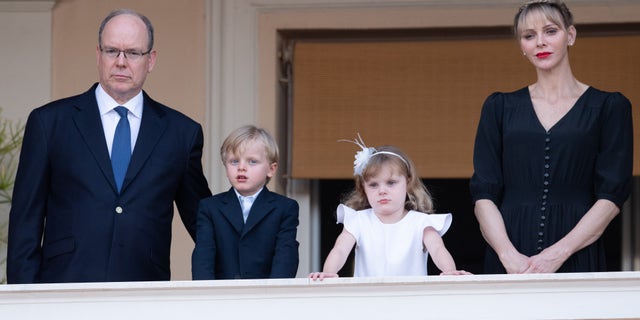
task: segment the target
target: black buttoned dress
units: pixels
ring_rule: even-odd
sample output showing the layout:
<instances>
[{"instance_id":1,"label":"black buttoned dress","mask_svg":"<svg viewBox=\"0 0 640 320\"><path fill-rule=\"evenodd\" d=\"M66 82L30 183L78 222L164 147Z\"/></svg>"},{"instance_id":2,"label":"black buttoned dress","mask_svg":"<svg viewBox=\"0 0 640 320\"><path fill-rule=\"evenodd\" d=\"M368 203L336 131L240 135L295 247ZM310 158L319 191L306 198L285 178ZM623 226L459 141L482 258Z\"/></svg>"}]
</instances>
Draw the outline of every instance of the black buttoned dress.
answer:
<instances>
[{"instance_id":1,"label":"black buttoned dress","mask_svg":"<svg viewBox=\"0 0 640 320\"><path fill-rule=\"evenodd\" d=\"M500 209L509 238L517 249L524 255L532 256L555 243L573 229L578 222L598 199L608 199L621 208L630 193L633 159L633 136L630 101L621 94L606 92L590 87L583 94L565 116L547 131L539 121L532 104L529 91L527 87L511 93L494 93L487 98L483 107L476 137L474 155L474 173L471 179L470 188L473 200L486 199L492 200ZM583 272L606 271L603 243L599 240L576 253L565 262L558 272ZM487 245L485 264L485 273L505 273L504 269L494 251Z\"/></svg>"}]
</instances>

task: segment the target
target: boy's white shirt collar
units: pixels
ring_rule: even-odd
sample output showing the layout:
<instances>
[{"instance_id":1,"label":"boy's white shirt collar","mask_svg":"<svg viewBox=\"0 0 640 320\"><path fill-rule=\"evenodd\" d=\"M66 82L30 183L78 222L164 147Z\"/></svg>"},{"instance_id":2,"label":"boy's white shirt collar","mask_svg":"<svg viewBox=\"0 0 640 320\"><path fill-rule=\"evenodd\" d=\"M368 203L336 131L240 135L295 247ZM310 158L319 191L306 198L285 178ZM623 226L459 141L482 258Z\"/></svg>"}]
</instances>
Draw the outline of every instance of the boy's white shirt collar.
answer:
<instances>
[{"instance_id":1,"label":"boy's white shirt collar","mask_svg":"<svg viewBox=\"0 0 640 320\"><path fill-rule=\"evenodd\" d=\"M254 202L260 192L264 189L264 185L262 188L252 195L248 196L245 196L241 195L234 187L233 189L236 194L239 200L240 198L241 197L253 197L254 200Z\"/></svg>"}]
</instances>

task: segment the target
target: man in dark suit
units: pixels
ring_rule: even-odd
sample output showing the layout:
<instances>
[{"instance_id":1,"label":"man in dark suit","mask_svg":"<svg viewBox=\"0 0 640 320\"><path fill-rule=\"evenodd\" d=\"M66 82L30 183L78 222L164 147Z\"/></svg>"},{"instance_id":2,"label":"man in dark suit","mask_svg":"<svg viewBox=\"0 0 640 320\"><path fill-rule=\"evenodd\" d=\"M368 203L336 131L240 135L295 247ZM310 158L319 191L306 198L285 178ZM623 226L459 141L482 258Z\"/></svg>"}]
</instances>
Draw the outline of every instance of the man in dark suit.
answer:
<instances>
[{"instance_id":1,"label":"man in dark suit","mask_svg":"<svg viewBox=\"0 0 640 320\"><path fill-rule=\"evenodd\" d=\"M263 129L252 126L244 126L233 131L225 140L221 148L221 157L225 167L227 176L232 186L230 190L202 200L199 206L196 243L192 257L192 276L194 280L272 278L293 278L296 274L299 260L298 253L298 243L296 239L299 207L296 201L270 191L265 186L277 169L278 148L273 138Z\"/></svg>"},{"instance_id":2,"label":"man in dark suit","mask_svg":"<svg viewBox=\"0 0 640 320\"><path fill-rule=\"evenodd\" d=\"M147 74L151 72L156 61L156 52L153 48L153 27L147 18L131 10L118 10L109 14L101 24L96 52L99 82L82 94L52 102L31 112L27 122L14 191L9 226L7 277L9 283L170 280L170 247L174 200L190 236L195 237L197 203L211 194L202 170L203 133L200 125L186 116L151 99L142 89Z\"/></svg>"}]
</instances>

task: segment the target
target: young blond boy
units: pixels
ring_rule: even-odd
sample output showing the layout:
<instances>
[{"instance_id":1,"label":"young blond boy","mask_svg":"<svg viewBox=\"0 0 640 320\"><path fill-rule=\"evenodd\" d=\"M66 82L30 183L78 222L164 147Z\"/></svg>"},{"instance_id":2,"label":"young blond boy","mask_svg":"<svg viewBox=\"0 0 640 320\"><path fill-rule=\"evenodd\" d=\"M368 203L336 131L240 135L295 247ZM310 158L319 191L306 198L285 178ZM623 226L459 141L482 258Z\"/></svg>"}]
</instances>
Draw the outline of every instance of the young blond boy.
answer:
<instances>
[{"instance_id":1,"label":"young blond boy","mask_svg":"<svg viewBox=\"0 0 640 320\"><path fill-rule=\"evenodd\" d=\"M227 279L283 278L292 278L296 275L298 264L298 243L296 239L299 206L296 201L268 190L266 186L277 170L278 147L271 135L263 129L252 126L243 126L232 132L225 140L221 148L221 157L226 170L226 174L232 186L228 191L204 199L200 202L197 221L196 243L192 257L192 276L194 280Z\"/></svg>"}]
</instances>

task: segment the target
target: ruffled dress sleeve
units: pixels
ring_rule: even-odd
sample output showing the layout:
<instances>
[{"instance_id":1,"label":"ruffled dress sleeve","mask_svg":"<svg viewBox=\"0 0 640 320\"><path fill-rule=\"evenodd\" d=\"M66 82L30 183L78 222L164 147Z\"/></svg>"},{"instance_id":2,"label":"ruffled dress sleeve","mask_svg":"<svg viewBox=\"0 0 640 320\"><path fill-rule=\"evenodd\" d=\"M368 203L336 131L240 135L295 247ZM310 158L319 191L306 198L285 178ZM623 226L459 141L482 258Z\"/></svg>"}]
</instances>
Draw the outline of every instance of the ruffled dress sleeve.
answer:
<instances>
[{"instance_id":1,"label":"ruffled dress sleeve","mask_svg":"<svg viewBox=\"0 0 640 320\"><path fill-rule=\"evenodd\" d=\"M426 214L421 212L411 211L420 215L420 229L423 230L427 227L432 227L438 232L441 237L447 232L450 227L452 223L452 216L450 213L440 214Z\"/></svg>"},{"instance_id":2,"label":"ruffled dress sleeve","mask_svg":"<svg viewBox=\"0 0 640 320\"><path fill-rule=\"evenodd\" d=\"M345 205L341 204L337 207L336 215L337 217L337 223L342 223L347 231L353 235L355 239L359 238L360 231L359 224L357 220L357 211Z\"/></svg>"},{"instance_id":3,"label":"ruffled dress sleeve","mask_svg":"<svg viewBox=\"0 0 640 320\"><path fill-rule=\"evenodd\" d=\"M633 129L631 103L626 97L619 93L610 93L605 101L601 121L602 129L600 133L600 150L597 156L595 172L595 191L597 199L606 199L611 201L621 208L623 204L630 195L633 165Z\"/></svg>"},{"instance_id":4,"label":"ruffled dress sleeve","mask_svg":"<svg viewBox=\"0 0 640 320\"><path fill-rule=\"evenodd\" d=\"M477 130L475 140L473 160L474 173L470 181L470 189L473 202L482 199L488 199L497 204L501 201L503 187L502 164L502 155L503 151L502 140L504 97L504 93L494 93L485 100Z\"/></svg>"}]
</instances>

